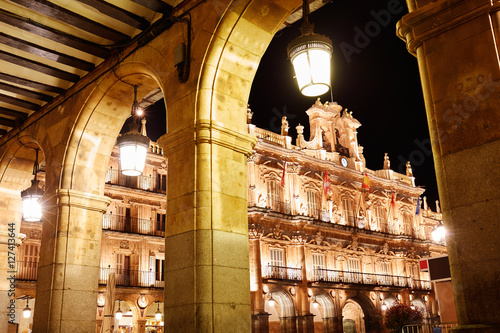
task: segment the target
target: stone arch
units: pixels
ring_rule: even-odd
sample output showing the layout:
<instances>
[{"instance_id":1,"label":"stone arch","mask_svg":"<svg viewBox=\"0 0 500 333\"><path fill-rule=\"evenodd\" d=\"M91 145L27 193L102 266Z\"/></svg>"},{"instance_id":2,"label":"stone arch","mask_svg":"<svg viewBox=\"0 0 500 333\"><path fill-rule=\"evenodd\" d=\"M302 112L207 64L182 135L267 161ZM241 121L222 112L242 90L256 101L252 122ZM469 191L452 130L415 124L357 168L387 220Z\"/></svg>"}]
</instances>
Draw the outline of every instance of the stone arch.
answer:
<instances>
[{"instance_id":1,"label":"stone arch","mask_svg":"<svg viewBox=\"0 0 500 333\"><path fill-rule=\"evenodd\" d=\"M415 297L411 302L411 306L415 308L417 310L421 312L423 318L428 318L429 316L429 314L426 303L422 298L418 297Z\"/></svg>"},{"instance_id":2,"label":"stone arch","mask_svg":"<svg viewBox=\"0 0 500 333\"><path fill-rule=\"evenodd\" d=\"M269 322L269 332L287 332L291 331L290 329L296 325L296 313L294 301L292 297L289 292L279 287L276 287L270 290L269 295L265 302L264 310L270 313ZM274 307L270 307L269 302L270 299L274 299L275 303Z\"/></svg>"},{"instance_id":3,"label":"stone arch","mask_svg":"<svg viewBox=\"0 0 500 333\"><path fill-rule=\"evenodd\" d=\"M376 314L376 310L374 305L372 301L366 296L362 294L358 294L347 298L343 310L347 304L353 304L353 306L359 306L358 310L361 309L363 316L363 320L365 329L363 332L369 333L374 332L378 332L379 326L378 318Z\"/></svg>"},{"instance_id":4,"label":"stone arch","mask_svg":"<svg viewBox=\"0 0 500 333\"><path fill-rule=\"evenodd\" d=\"M338 315L334 300L331 295L323 290L318 290L315 294L311 300L312 304L311 313L316 316L314 318L314 323L315 331L330 332L334 332L336 328L336 320ZM318 302L319 306L316 310L314 307L314 302Z\"/></svg>"}]
</instances>

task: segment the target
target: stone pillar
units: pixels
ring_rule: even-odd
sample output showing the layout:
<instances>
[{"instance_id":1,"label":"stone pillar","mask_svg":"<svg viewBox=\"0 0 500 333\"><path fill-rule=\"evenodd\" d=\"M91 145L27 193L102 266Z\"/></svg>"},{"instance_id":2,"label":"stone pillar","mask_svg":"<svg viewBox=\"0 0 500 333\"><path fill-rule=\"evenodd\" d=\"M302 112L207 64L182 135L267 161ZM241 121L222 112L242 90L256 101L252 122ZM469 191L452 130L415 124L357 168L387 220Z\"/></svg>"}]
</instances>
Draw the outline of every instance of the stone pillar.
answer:
<instances>
[{"instance_id":1,"label":"stone pillar","mask_svg":"<svg viewBox=\"0 0 500 333\"><path fill-rule=\"evenodd\" d=\"M323 332L326 333L336 333L337 323L337 318L335 317L330 317L326 318L323 318Z\"/></svg>"},{"instance_id":2,"label":"stone pillar","mask_svg":"<svg viewBox=\"0 0 500 333\"><path fill-rule=\"evenodd\" d=\"M247 159L255 142L255 138L229 128L223 127L221 123L205 119L198 119L195 126L169 133L160 138L159 142L167 158L169 170L167 204L167 220L165 242L165 330L172 332L251 332L251 322L249 274L249 258L246 167Z\"/></svg>"},{"instance_id":3,"label":"stone pillar","mask_svg":"<svg viewBox=\"0 0 500 333\"><path fill-rule=\"evenodd\" d=\"M65 189L56 191L51 197L49 193L44 196L46 207L43 226L36 296L37 305L34 312L33 332L93 332L96 328L96 314L99 273L100 245L102 226L102 216L110 202L109 198L72 190Z\"/></svg>"},{"instance_id":4,"label":"stone pillar","mask_svg":"<svg viewBox=\"0 0 500 333\"><path fill-rule=\"evenodd\" d=\"M257 314L252 314L252 333L268 333L269 331L269 318L270 314L268 313L255 313Z\"/></svg>"},{"instance_id":5,"label":"stone pillar","mask_svg":"<svg viewBox=\"0 0 500 333\"><path fill-rule=\"evenodd\" d=\"M446 238L459 326L457 332L497 332L500 328L500 288L498 288L500 243L498 235L500 221L498 217L500 177L500 131L498 127L500 117L499 104L500 98L499 39L499 7L497 1L481 0L460 0L448 1L408 0L410 11L398 24L398 34L407 44L408 50L417 57L424 96L443 215L443 222L448 232ZM430 154L430 145L422 143L421 148L424 154Z\"/></svg>"},{"instance_id":6,"label":"stone pillar","mask_svg":"<svg viewBox=\"0 0 500 333\"><path fill-rule=\"evenodd\" d=\"M297 332L300 333L314 333L314 315L310 313L308 313L297 317L297 324L298 328Z\"/></svg>"},{"instance_id":7,"label":"stone pillar","mask_svg":"<svg viewBox=\"0 0 500 333\"><path fill-rule=\"evenodd\" d=\"M280 321L281 331L283 333L297 333L297 318L298 317L295 316L291 317L280 317Z\"/></svg>"},{"instance_id":8,"label":"stone pillar","mask_svg":"<svg viewBox=\"0 0 500 333\"><path fill-rule=\"evenodd\" d=\"M148 321L144 320L137 320L137 328L138 328L137 332L140 333L145 333L146 331L146 322Z\"/></svg>"}]
</instances>

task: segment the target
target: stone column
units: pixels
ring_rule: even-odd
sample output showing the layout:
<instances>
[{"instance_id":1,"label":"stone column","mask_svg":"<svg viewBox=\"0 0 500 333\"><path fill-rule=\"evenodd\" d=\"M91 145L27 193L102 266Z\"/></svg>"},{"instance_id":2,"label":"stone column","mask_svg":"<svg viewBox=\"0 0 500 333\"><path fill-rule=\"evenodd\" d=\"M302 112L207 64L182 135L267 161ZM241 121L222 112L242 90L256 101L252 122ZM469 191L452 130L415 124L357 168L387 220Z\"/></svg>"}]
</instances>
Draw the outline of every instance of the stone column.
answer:
<instances>
[{"instance_id":1,"label":"stone column","mask_svg":"<svg viewBox=\"0 0 500 333\"><path fill-rule=\"evenodd\" d=\"M34 312L33 332L93 332L96 328L96 314L99 273L100 245L102 226L102 216L110 202L110 198L72 190L65 189L56 191L51 197L49 193L44 196L46 208L44 215L36 297L37 305Z\"/></svg>"},{"instance_id":2,"label":"stone column","mask_svg":"<svg viewBox=\"0 0 500 333\"><path fill-rule=\"evenodd\" d=\"M251 324L249 274L249 258L246 167L247 159L255 142L255 138L207 119L198 119L195 126L168 133L158 140L167 158L169 171L167 202L167 220L165 242L165 330L172 332L250 332Z\"/></svg>"},{"instance_id":3,"label":"stone column","mask_svg":"<svg viewBox=\"0 0 500 333\"><path fill-rule=\"evenodd\" d=\"M252 314L252 333L268 333L269 331L269 318L270 314L268 313L259 313L255 314Z\"/></svg>"},{"instance_id":4,"label":"stone column","mask_svg":"<svg viewBox=\"0 0 500 333\"><path fill-rule=\"evenodd\" d=\"M417 57L426 107L443 216L443 222L448 231L446 239L459 326L457 332L497 332L500 328L500 291L498 287L500 251L499 231L500 221L498 217L500 177L500 131L498 126L500 117L499 105L500 97L499 40L499 2L486 0L462 0L446 1L408 0L410 11L398 24L398 35L405 40L409 51ZM424 153L430 154L429 144L421 144Z\"/></svg>"}]
</instances>

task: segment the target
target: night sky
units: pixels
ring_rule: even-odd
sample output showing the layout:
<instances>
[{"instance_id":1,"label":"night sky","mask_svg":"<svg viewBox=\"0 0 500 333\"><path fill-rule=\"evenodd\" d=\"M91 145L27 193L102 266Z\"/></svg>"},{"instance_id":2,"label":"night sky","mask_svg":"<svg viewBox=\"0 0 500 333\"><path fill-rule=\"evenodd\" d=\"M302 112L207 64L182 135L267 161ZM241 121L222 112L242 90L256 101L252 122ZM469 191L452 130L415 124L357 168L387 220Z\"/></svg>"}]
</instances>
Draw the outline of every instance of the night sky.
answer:
<instances>
[{"instance_id":1,"label":"night sky","mask_svg":"<svg viewBox=\"0 0 500 333\"><path fill-rule=\"evenodd\" d=\"M368 169L382 169L384 153L389 153L391 169L404 174L406 161L410 159L417 186L424 186L429 205L435 211L434 201L438 199L434 168L424 104L416 58L407 52L405 43L395 35L397 21L408 12L404 0L381 1L335 0L310 15L310 22L314 23L316 33L328 36L333 41L332 76L332 91L334 101L353 112L353 116L363 124L358 130L358 141L363 147ZM300 123L308 128L308 118L305 112L315 101L316 97L306 97L301 94L294 78L293 67L287 58L286 47L292 40L300 35L301 19L291 26L277 33L262 59L255 77L249 99L249 105L253 112L253 123L260 127L280 133L281 116L287 116L290 126L289 134L295 142L296 134L295 126ZM331 100L329 92L320 97L323 103ZM393 3L392 14L388 9L388 3ZM368 38L363 40L359 30ZM375 16L386 26L378 23ZM309 140L309 131L304 136Z\"/></svg>"},{"instance_id":2,"label":"night sky","mask_svg":"<svg viewBox=\"0 0 500 333\"><path fill-rule=\"evenodd\" d=\"M358 141L363 147L368 169L382 169L384 153L389 153L391 169L404 174L406 161L410 159L417 186L423 186L430 206L435 211L434 203L438 196L424 104L416 58L407 52L405 43L396 36L396 22L408 12L404 0L335 0L310 15L310 21L314 24L315 32L330 37L333 43L332 74L332 91L334 101L353 112L353 116L363 124L358 130ZM302 19L291 26L278 32L272 41L262 59L256 74L248 102L253 112L253 123L260 127L279 133L282 116L287 116L290 127L289 135L295 143L296 133L295 127L300 123L305 126L305 139L309 140L308 118L305 112L317 98L303 96L298 89L291 63L287 58L286 47L292 40L300 35L299 29ZM155 112L147 112L148 134L155 141L165 130L164 114L160 116ZM320 97L323 102L332 100L329 92Z\"/></svg>"}]
</instances>

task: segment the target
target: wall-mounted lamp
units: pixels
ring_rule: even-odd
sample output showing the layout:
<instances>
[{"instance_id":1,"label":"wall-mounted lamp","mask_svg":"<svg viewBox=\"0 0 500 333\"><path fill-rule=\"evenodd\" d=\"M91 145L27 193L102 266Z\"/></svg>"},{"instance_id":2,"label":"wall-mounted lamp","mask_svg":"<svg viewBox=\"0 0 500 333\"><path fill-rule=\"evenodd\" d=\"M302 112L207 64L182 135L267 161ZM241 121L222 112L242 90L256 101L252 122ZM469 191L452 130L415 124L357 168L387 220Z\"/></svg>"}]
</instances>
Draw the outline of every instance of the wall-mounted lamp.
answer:
<instances>
[{"instance_id":1,"label":"wall-mounted lamp","mask_svg":"<svg viewBox=\"0 0 500 333\"><path fill-rule=\"evenodd\" d=\"M39 170L38 157L38 153L39 149L35 149L36 155L33 171L34 179L31 181L32 185L28 188L21 192L21 196L23 204L23 220L30 222L36 222L41 220L42 216L42 208L39 199L44 195L44 191L39 187L39 181L37 178L37 174Z\"/></svg>"},{"instance_id":2,"label":"wall-mounted lamp","mask_svg":"<svg viewBox=\"0 0 500 333\"><path fill-rule=\"evenodd\" d=\"M313 307L314 309L318 309L319 308L319 304L316 299L316 297L314 297L313 303Z\"/></svg>"},{"instance_id":3,"label":"wall-mounted lamp","mask_svg":"<svg viewBox=\"0 0 500 333\"><path fill-rule=\"evenodd\" d=\"M438 243L441 243L445 241L446 231L446 230L441 221L438 226L437 225L433 231L432 231L431 235L434 241Z\"/></svg>"},{"instance_id":4,"label":"wall-mounted lamp","mask_svg":"<svg viewBox=\"0 0 500 333\"><path fill-rule=\"evenodd\" d=\"M303 15L304 21L300 29L302 34L301 36L295 39L288 45L287 50L288 56L292 63L299 88L302 94L306 96L319 96L327 92L330 88L330 65L332 53L332 42L328 37L314 33L314 28L312 23L310 23L308 17L310 12L308 0L303 0Z\"/></svg>"},{"instance_id":5,"label":"wall-mounted lamp","mask_svg":"<svg viewBox=\"0 0 500 333\"><path fill-rule=\"evenodd\" d=\"M274 307L275 306L275 302L273 298L272 297L272 292L269 296L269 299L268 303L270 307Z\"/></svg>"},{"instance_id":6,"label":"wall-mounted lamp","mask_svg":"<svg viewBox=\"0 0 500 333\"><path fill-rule=\"evenodd\" d=\"M127 176L138 176L142 174L150 141L148 137L140 133L138 125L135 120L137 116L136 112L138 103L137 102L137 87L135 84L134 89L134 101L132 107L132 117L134 117L131 123L129 124L130 130L119 137L118 136L117 142L120 152L120 161L122 173Z\"/></svg>"},{"instance_id":7,"label":"wall-mounted lamp","mask_svg":"<svg viewBox=\"0 0 500 333\"><path fill-rule=\"evenodd\" d=\"M386 311L387 309L387 305L384 303L386 302L384 302L381 307L382 309L382 311Z\"/></svg>"}]
</instances>

